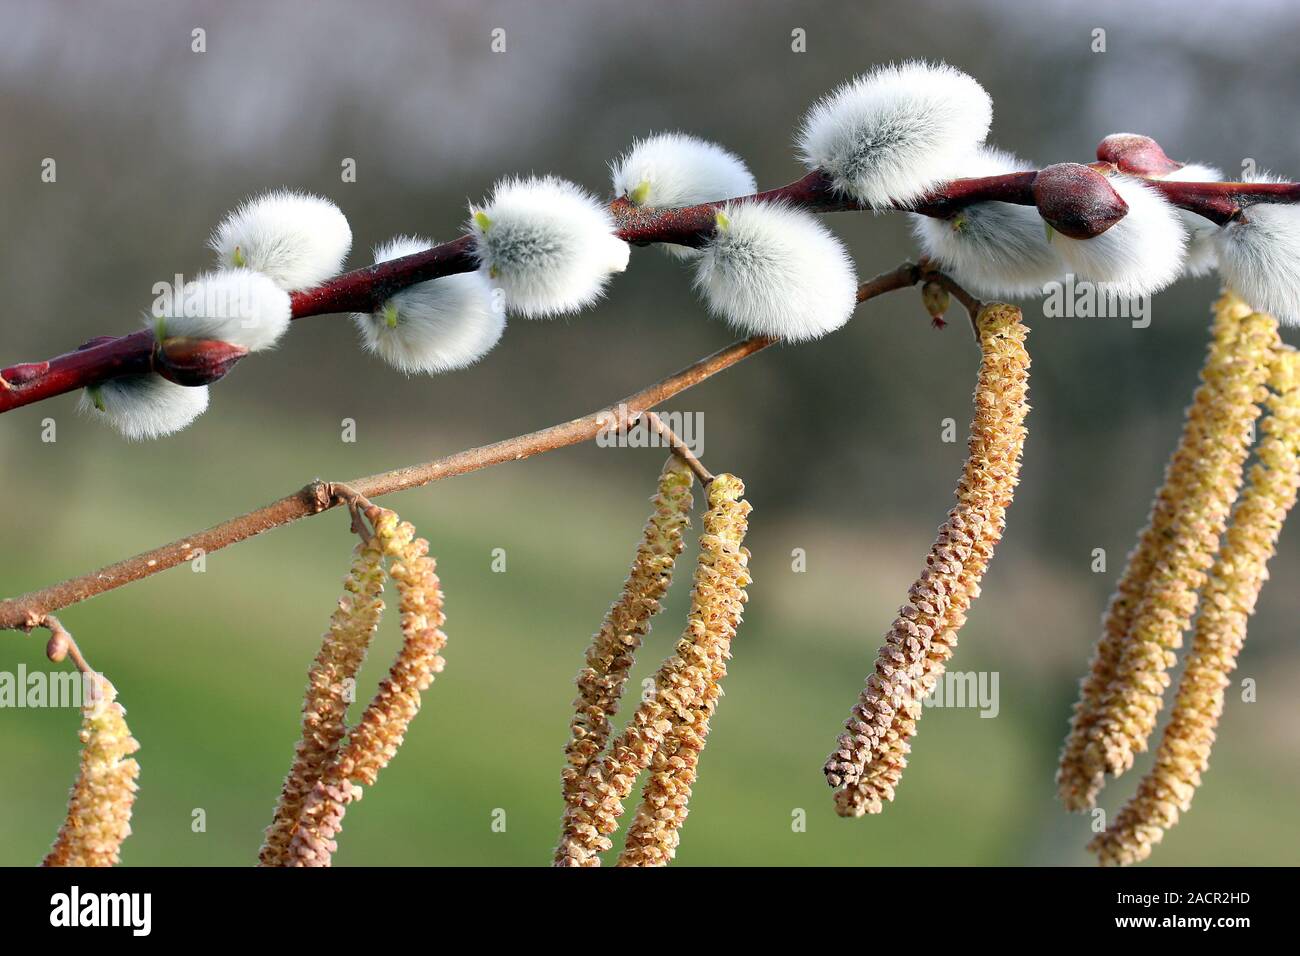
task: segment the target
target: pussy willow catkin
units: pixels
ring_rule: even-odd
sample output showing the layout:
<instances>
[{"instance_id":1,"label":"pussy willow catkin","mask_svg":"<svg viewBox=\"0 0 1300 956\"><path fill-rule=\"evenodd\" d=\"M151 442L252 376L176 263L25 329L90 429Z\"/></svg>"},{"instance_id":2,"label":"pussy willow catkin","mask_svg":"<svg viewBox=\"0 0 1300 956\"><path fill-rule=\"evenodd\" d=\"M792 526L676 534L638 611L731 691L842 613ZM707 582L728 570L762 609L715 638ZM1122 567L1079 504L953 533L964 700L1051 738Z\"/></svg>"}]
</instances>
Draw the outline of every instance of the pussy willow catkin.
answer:
<instances>
[{"instance_id":1,"label":"pussy willow catkin","mask_svg":"<svg viewBox=\"0 0 1300 956\"><path fill-rule=\"evenodd\" d=\"M334 761L326 767L307 798L286 856L288 866L328 866L337 847L336 840L347 804L361 798L361 784L372 785L396 753L421 704L421 691L427 689L445 664L440 654L446 642L440 583L425 540L416 538L414 528L391 511L375 508L368 513L374 523L375 537L389 563L388 572L399 594L403 643L388 673Z\"/></svg>"},{"instance_id":2,"label":"pussy willow catkin","mask_svg":"<svg viewBox=\"0 0 1300 956\"><path fill-rule=\"evenodd\" d=\"M1300 479L1300 354L1284 345L1274 356L1270 380L1272 391L1266 401L1268 412L1261 425L1262 437L1248 484L1234 510L1222 550L1208 577L1203 604L1168 724L1156 753L1154 767L1140 783L1137 793L1116 816L1109 829L1096 837L1089 846L1103 864L1126 865L1146 859L1165 833L1188 810L1208 764L1216 727L1237 659L1286 515L1295 503Z\"/></svg>"},{"instance_id":3,"label":"pussy willow catkin","mask_svg":"<svg viewBox=\"0 0 1300 956\"><path fill-rule=\"evenodd\" d=\"M880 812L884 801L892 800L921 711L922 702L942 676L980 582L1005 527L1005 514L1014 494L1026 431L1029 356L1023 344L1027 333L1017 308L997 303L984 308L978 319L982 357L976 388L968 456L956 489L956 505L941 528L920 575L885 640L868 681L824 770L830 785L841 788L836 795L836 810L845 817Z\"/></svg>"},{"instance_id":4,"label":"pussy willow catkin","mask_svg":"<svg viewBox=\"0 0 1300 956\"><path fill-rule=\"evenodd\" d=\"M567 763L561 778L565 805L574 805L582 795L581 779L593 761L599 757L611 734L611 720L618 711L621 696L637 651L670 586L676 559L683 549L683 533L690 523L692 472L676 457L669 458L660 475L657 493L652 500L654 510L647 521L629 573L619 597L608 610L587 651L585 665L577 676L578 696L574 703L576 710L565 751ZM565 833L556 849L555 860L561 863L569 859L569 833Z\"/></svg>"},{"instance_id":5,"label":"pussy willow catkin","mask_svg":"<svg viewBox=\"0 0 1300 956\"><path fill-rule=\"evenodd\" d=\"M1090 674L1084 679L1058 772L1058 791L1068 807L1079 810L1093 806L1108 772L1117 776L1131 766L1134 754L1145 750L1160 709L1177 649L1195 611L1197 593L1214 558L1232 503L1240 492L1251 424L1258 415L1271 352L1278 340L1276 322L1269 316L1253 312L1234 296L1226 293L1216 304L1211 343L1201 375L1202 382L1187 413L1183 434L1152 507L1151 515L1103 621L1103 635L1095 651Z\"/></svg>"},{"instance_id":6,"label":"pussy willow catkin","mask_svg":"<svg viewBox=\"0 0 1300 956\"><path fill-rule=\"evenodd\" d=\"M1083 680L1057 774L1059 796L1069 809L1080 810L1093 806L1104 781L1105 766L1099 753L1088 748L1110 696L1124 647L1154 570L1172 534L1182 494L1197 482L1197 475L1206 462L1199 454L1205 422L1213 420L1215 405L1221 400L1219 371L1232 362L1232 350L1244 321L1251 313L1250 308L1231 294L1225 294L1216 305L1210 347L1192 405L1188 408L1180 441L1167 467L1163 484L1155 496L1146 527L1142 530L1103 617L1102 635L1096 646L1088 675Z\"/></svg>"},{"instance_id":7,"label":"pussy willow catkin","mask_svg":"<svg viewBox=\"0 0 1300 956\"><path fill-rule=\"evenodd\" d=\"M654 690L645 696L622 733L580 779L579 797L565 808L562 843L567 853L555 866L600 866L599 854L613 846L607 835L615 832L625 799L666 741L679 764L668 763L647 785L646 824L637 830L636 843L625 862L666 862L677 844L677 830L685 816L689 789L722 677L747 596L744 588L749 584L748 553L742 547L750 506L742 497L745 485L733 475L719 474L708 485L709 510L705 513L687 626L672 655L663 662L654 679ZM689 766L689 775L674 773Z\"/></svg>"},{"instance_id":8,"label":"pussy willow catkin","mask_svg":"<svg viewBox=\"0 0 1300 956\"><path fill-rule=\"evenodd\" d=\"M310 672L303 708L302 731L291 767L258 856L262 866L283 866L305 802L326 768L334 761L346 730L346 710L354 697L355 679L383 613L383 553L381 540L377 537L358 543L344 588Z\"/></svg>"},{"instance_id":9,"label":"pussy willow catkin","mask_svg":"<svg viewBox=\"0 0 1300 956\"><path fill-rule=\"evenodd\" d=\"M130 822L140 767L130 755L139 750L139 744L132 736L125 720L125 711L116 700L117 692L111 682L96 673L82 684L95 686L93 699L85 702L80 737L83 744L79 776L70 794L67 816L42 866L110 866L118 864L120 847L131 831Z\"/></svg>"}]
</instances>

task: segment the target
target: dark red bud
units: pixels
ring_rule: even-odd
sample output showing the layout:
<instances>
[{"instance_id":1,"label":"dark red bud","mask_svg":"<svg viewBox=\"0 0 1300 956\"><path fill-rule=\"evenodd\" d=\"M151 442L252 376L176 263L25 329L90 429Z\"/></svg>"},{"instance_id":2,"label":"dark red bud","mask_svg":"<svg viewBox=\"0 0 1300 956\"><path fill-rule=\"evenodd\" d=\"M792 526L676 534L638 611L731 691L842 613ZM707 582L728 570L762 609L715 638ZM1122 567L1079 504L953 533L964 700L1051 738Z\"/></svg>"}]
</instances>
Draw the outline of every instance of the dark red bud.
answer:
<instances>
[{"instance_id":1,"label":"dark red bud","mask_svg":"<svg viewBox=\"0 0 1300 956\"><path fill-rule=\"evenodd\" d=\"M1103 174L1088 166L1070 163L1047 166L1036 175L1032 189L1037 209L1044 220L1058 232L1073 239L1088 239L1103 233L1126 215L1128 207Z\"/></svg>"},{"instance_id":2,"label":"dark red bud","mask_svg":"<svg viewBox=\"0 0 1300 956\"><path fill-rule=\"evenodd\" d=\"M248 353L248 349L222 341L182 337L170 337L164 339L154 347L154 368L163 377L179 385L192 387L214 383L226 375L234 365Z\"/></svg>"},{"instance_id":3,"label":"dark red bud","mask_svg":"<svg viewBox=\"0 0 1300 956\"><path fill-rule=\"evenodd\" d=\"M1153 138L1137 134L1113 134L1103 139L1097 149L1098 160L1116 165L1122 172L1144 176L1164 176L1181 168L1183 164L1171 160Z\"/></svg>"}]
</instances>

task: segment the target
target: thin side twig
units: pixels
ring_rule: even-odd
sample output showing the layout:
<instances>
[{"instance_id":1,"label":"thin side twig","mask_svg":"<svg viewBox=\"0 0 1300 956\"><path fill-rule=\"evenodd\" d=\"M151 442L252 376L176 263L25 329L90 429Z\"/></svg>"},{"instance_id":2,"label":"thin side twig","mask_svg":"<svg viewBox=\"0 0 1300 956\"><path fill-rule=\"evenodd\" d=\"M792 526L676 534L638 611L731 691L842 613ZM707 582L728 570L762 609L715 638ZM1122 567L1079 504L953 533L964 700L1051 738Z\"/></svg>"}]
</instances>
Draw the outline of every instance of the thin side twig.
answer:
<instances>
[{"instance_id":1,"label":"thin side twig","mask_svg":"<svg viewBox=\"0 0 1300 956\"><path fill-rule=\"evenodd\" d=\"M773 344L776 340L760 335L740 340L609 406L582 417L488 445L468 449L438 459L340 483L317 480L286 497L160 547L48 587L0 602L0 629L30 630L53 612L303 518L313 516L345 503L350 495L374 498L592 440L603 430L626 425L658 405ZM915 264L907 264L864 283L858 294L858 302L916 284L923 274Z\"/></svg>"}]
</instances>

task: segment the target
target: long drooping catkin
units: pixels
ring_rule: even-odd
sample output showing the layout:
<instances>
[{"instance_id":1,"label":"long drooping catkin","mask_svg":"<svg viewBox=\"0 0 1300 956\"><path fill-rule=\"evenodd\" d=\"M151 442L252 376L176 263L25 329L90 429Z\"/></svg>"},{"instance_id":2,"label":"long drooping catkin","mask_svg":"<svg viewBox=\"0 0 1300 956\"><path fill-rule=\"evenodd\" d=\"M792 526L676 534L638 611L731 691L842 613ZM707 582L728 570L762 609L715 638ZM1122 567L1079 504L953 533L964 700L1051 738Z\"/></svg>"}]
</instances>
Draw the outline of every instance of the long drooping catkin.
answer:
<instances>
[{"instance_id":1,"label":"long drooping catkin","mask_svg":"<svg viewBox=\"0 0 1300 956\"><path fill-rule=\"evenodd\" d=\"M711 564L696 573L696 590L712 589L722 595L700 605L721 618L711 623L702 616L691 619L687 628L717 632L717 654L710 656L710 675L701 692L684 710L674 706L668 715L671 725L651 761L640 804L628 832L625 847L616 865L621 866L665 866L673 859L680 840L680 830L688 814L691 789L698 772L698 764L710 730L710 722L722 694L721 683L726 675L730 641L739 622L740 609L747 597L743 588L751 581L748 572L749 551L741 546L747 527L748 504L743 502L721 510L709 532L717 540L702 541L701 550L711 555ZM742 486L733 489L737 496L744 490Z\"/></svg>"},{"instance_id":2,"label":"long drooping catkin","mask_svg":"<svg viewBox=\"0 0 1300 956\"><path fill-rule=\"evenodd\" d=\"M125 720L125 711L116 700L116 688L100 674L88 673L81 686L94 686L91 699L84 702L82 726L79 735L83 745L78 779L70 793L67 817L42 865L104 867L118 864L121 845L130 833L130 822L140 767L130 755L139 750L139 744L132 736Z\"/></svg>"},{"instance_id":3,"label":"long drooping catkin","mask_svg":"<svg viewBox=\"0 0 1300 956\"><path fill-rule=\"evenodd\" d=\"M1109 829L1095 838L1089 846L1103 864L1126 865L1148 858L1154 846L1188 808L1208 766L1217 723L1224 706L1225 694L1240 651L1286 515L1295 503L1300 479L1300 354L1285 346L1276 352L1269 381L1273 390L1266 401L1269 412L1261 424L1262 437L1248 485L1237 504L1222 549L1205 586L1203 604L1169 721L1156 753L1155 762L1130 802L1117 814Z\"/></svg>"},{"instance_id":4,"label":"long drooping catkin","mask_svg":"<svg viewBox=\"0 0 1300 956\"><path fill-rule=\"evenodd\" d=\"M1188 407L1180 441L1167 467L1163 482L1155 496L1147 524L1130 556L1103 618L1102 635L1096 646L1088 675L1083 679L1057 774L1058 794L1068 809L1083 810L1094 806L1108 765L1096 743L1100 724L1105 721L1124 650L1128 644L1138 612L1149 592L1158 566L1167 560L1178 532L1176 525L1187 492L1201 484L1211 467L1224 468L1223 461L1203 454L1205 443L1219 441L1216 431L1231 426L1230 420L1252 417L1253 402L1242 408L1240 388L1236 393L1236 413L1226 416L1217 411L1230 401L1232 372L1242 370L1235 350L1244 333L1248 350L1257 348L1260 339L1268 339L1267 322L1249 319L1253 311L1235 295L1225 292L1215 306L1211 341L1192 404ZM1245 423L1232 439L1227 471L1232 472L1232 460L1244 459Z\"/></svg>"},{"instance_id":5,"label":"long drooping catkin","mask_svg":"<svg viewBox=\"0 0 1300 956\"><path fill-rule=\"evenodd\" d=\"M586 653L586 662L576 679L578 690L570 739L565 749L567 763L562 776L563 794L567 805L577 801L581 793L581 780L591 763L598 758L611 736L611 720L618 711L620 699L636 653L670 587L676 559L683 549L683 531L689 527L693 476L689 468L675 456L669 458L660 475L657 493L652 499L653 511L643 529L642 537L621 594L607 612ZM556 850L556 860L561 862L569 857L567 842L564 838Z\"/></svg>"},{"instance_id":6,"label":"long drooping catkin","mask_svg":"<svg viewBox=\"0 0 1300 956\"><path fill-rule=\"evenodd\" d=\"M403 643L387 675L333 762L323 771L303 805L303 809L286 856L286 866L328 866L337 846L336 841L346 805L361 798L361 784L373 785L381 771L395 755L421 704L421 694L445 665L440 653L446 642L440 584L425 539L416 538L413 526L390 511L373 507L366 512L374 524L375 538L389 562L388 572L399 594Z\"/></svg>"},{"instance_id":7,"label":"long drooping catkin","mask_svg":"<svg viewBox=\"0 0 1300 956\"><path fill-rule=\"evenodd\" d=\"M275 867L286 865L288 850L305 803L325 769L336 759L340 743L346 732L346 710L354 698L355 680L385 608L381 596L383 589L382 544L377 537L357 544L348 576L344 579L344 593L331 617L330 624L311 668L303 707L302 731L292 764L259 853L259 865Z\"/></svg>"},{"instance_id":8,"label":"long drooping catkin","mask_svg":"<svg viewBox=\"0 0 1300 956\"><path fill-rule=\"evenodd\" d=\"M733 475L719 474L708 485L708 500L687 625L673 655L664 660L655 677L653 692L644 698L623 731L579 779L579 797L565 808L562 842L567 854L554 863L558 866L600 866L599 853L608 849L626 798L667 739L680 755L690 754L692 772L712 708L746 598L748 553L741 547L751 506L742 499L744 484ZM644 827L637 838L640 846L659 840L662 854L669 854L676 843L676 829L684 815L689 781L660 779L658 784L651 783L651 804L662 796L667 813L653 833Z\"/></svg>"},{"instance_id":9,"label":"long drooping catkin","mask_svg":"<svg viewBox=\"0 0 1300 956\"><path fill-rule=\"evenodd\" d=\"M1174 511L1157 558L1148 575L1145 591L1131 622L1107 689L1081 746L1071 735L1063 761L1074 805L1092 805L1107 773L1118 776L1131 766L1136 753L1144 751L1157 720L1176 655L1195 612L1198 593L1217 552L1232 504L1240 494L1252 423L1258 417L1271 355L1279 340L1276 320L1257 312L1240 317L1240 306L1229 296L1219 303L1213 341L1203 373L1203 387L1211 393L1207 404L1194 403L1188 415L1190 467L1170 467L1166 493Z\"/></svg>"},{"instance_id":10,"label":"long drooping catkin","mask_svg":"<svg viewBox=\"0 0 1300 956\"><path fill-rule=\"evenodd\" d=\"M1029 356L1024 347L1026 332L1016 308L1002 304L987 306L977 319L983 355L976 388L968 456L956 489L957 502L926 559L926 565L888 635L844 733L824 769L830 785L843 788L836 795L837 812L846 817L878 812L892 797L904 767L924 698L933 690L953 652L959 632L1005 526L1006 511L1014 494L1026 431Z\"/></svg>"}]
</instances>

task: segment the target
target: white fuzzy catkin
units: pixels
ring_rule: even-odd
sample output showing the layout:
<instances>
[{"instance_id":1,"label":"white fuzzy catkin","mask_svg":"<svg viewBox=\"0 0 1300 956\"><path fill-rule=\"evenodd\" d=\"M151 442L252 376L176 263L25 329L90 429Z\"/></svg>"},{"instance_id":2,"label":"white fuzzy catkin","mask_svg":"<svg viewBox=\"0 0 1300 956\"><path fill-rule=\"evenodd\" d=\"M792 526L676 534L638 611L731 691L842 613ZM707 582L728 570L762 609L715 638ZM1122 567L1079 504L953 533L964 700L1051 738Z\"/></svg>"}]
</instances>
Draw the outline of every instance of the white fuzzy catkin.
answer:
<instances>
[{"instance_id":1,"label":"white fuzzy catkin","mask_svg":"<svg viewBox=\"0 0 1300 956\"><path fill-rule=\"evenodd\" d=\"M812 214L781 203L740 202L727 204L720 210L717 234L704 246L696 262L695 287L702 292L711 311L745 334L770 336L791 342L816 338L845 325L856 305L857 282L853 264L841 242Z\"/></svg>"},{"instance_id":2,"label":"white fuzzy catkin","mask_svg":"<svg viewBox=\"0 0 1300 956\"><path fill-rule=\"evenodd\" d=\"M862 203L875 207L907 206L951 176L954 162L983 143L992 120L991 98L973 78L945 64L912 61L878 68L839 87L814 105L805 118L797 140L804 162L812 169L821 169L829 176L835 188Z\"/></svg>"},{"instance_id":3,"label":"white fuzzy catkin","mask_svg":"<svg viewBox=\"0 0 1300 956\"><path fill-rule=\"evenodd\" d=\"M1102 234L1088 239L1073 239L1053 231L1051 243L1064 262L1065 270L1078 278L1102 285L1106 291L1125 299L1149 295L1169 285L1181 275L1186 254L1187 234L1177 209L1164 199L1160 193L1139 179L1121 174L1109 176L1110 184L1128 205L1127 214Z\"/></svg>"},{"instance_id":4,"label":"white fuzzy catkin","mask_svg":"<svg viewBox=\"0 0 1300 956\"><path fill-rule=\"evenodd\" d=\"M83 391L79 401L79 411L104 421L130 440L154 439L181 431L208 408L208 386L184 387L171 382L154 373L118 377Z\"/></svg>"},{"instance_id":5,"label":"white fuzzy catkin","mask_svg":"<svg viewBox=\"0 0 1300 956\"><path fill-rule=\"evenodd\" d=\"M1197 277L1209 274L1217 267L1217 252L1214 243L1220 229L1214 222L1189 210L1177 209L1189 236L1185 270L1188 275ZM1166 181L1193 182L1223 182L1222 171L1204 164L1188 163L1179 169L1162 177Z\"/></svg>"},{"instance_id":6,"label":"white fuzzy catkin","mask_svg":"<svg viewBox=\"0 0 1300 956\"><path fill-rule=\"evenodd\" d=\"M474 237L481 269L494 286L503 291L507 308L531 318L552 316L579 310L599 299L611 274L626 269L630 249L615 233L615 223L607 207L580 187L568 181L549 176L544 178L509 178L496 183L491 198L480 207L472 207L469 228Z\"/></svg>"},{"instance_id":7,"label":"white fuzzy catkin","mask_svg":"<svg viewBox=\"0 0 1300 956\"><path fill-rule=\"evenodd\" d=\"M252 352L271 348L287 330L291 320L291 304L289 295L266 275L247 269L227 269L199 276L172 295L155 301L152 322L162 337L180 336L222 341L243 347Z\"/></svg>"},{"instance_id":8,"label":"white fuzzy catkin","mask_svg":"<svg viewBox=\"0 0 1300 956\"><path fill-rule=\"evenodd\" d=\"M1250 205L1234 220L1219 230L1216 241L1220 272L1226 283L1254 308L1271 314L1287 325L1300 325L1300 206L1293 203L1264 203ZM1266 173L1259 173L1244 179L1250 182L1276 182L1285 181Z\"/></svg>"},{"instance_id":9,"label":"white fuzzy catkin","mask_svg":"<svg viewBox=\"0 0 1300 956\"><path fill-rule=\"evenodd\" d=\"M927 257L938 263L965 287L980 297L995 299L1043 294L1045 284L1059 279L1066 269L1052 244L1048 242L1045 226L1035 207L1003 202L979 202L966 207L949 219L937 219L917 214L910 215L913 234ZM985 146L966 157L954 170L964 177L984 177L1034 169L1033 165L996 148Z\"/></svg>"},{"instance_id":10,"label":"white fuzzy catkin","mask_svg":"<svg viewBox=\"0 0 1300 956\"><path fill-rule=\"evenodd\" d=\"M670 132L656 134L635 142L628 151L611 165L613 191L616 198L626 198L635 205L656 208L675 208L747 196L756 191L756 181L742 159L719 145L685 133ZM663 242L659 247L679 258L691 258L699 254L696 248Z\"/></svg>"},{"instance_id":11,"label":"white fuzzy catkin","mask_svg":"<svg viewBox=\"0 0 1300 956\"><path fill-rule=\"evenodd\" d=\"M469 366L487 354L499 341L505 326L504 308L495 308L488 280L478 271L446 276L412 285L394 294L375 313L354 313L353 318L366 349L406 373L438 373ZM374 262L380 263L426 250L435 245L428 239L400 236L374 248Z\"/></svg>"},{"instance_id":12,"label":"white fuzzy catkin","mask_svg":"<svg viewBox=\"0 0 1300 956\"><path fill-rule=\"evenodd\" d=\"M746 196L755 192L756 184L753 175L739 157L719 145L685 133L669 132L656 134L637 141L628 151L611 165L613 191L616 197L626 197L636 205L658 208L674 208Z\"/></svg>"},{"instance_id":13,"label":"white fuzzy catkin","mask_svg":"<svg viewBox=\"0 0 1300 956\"><path fill-rule=\"evenodd\" d=\"M251 198L227 215L214 231L209 242L223 268L248 268L267 275L285 291L296 291L314 286L338 274L351 247L352 233L346 218L334 203L315 195L287 190L273 190Z\"/></svg>"}]
</instances>

